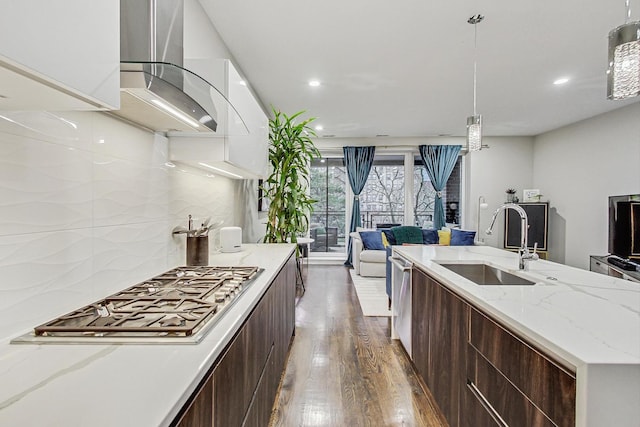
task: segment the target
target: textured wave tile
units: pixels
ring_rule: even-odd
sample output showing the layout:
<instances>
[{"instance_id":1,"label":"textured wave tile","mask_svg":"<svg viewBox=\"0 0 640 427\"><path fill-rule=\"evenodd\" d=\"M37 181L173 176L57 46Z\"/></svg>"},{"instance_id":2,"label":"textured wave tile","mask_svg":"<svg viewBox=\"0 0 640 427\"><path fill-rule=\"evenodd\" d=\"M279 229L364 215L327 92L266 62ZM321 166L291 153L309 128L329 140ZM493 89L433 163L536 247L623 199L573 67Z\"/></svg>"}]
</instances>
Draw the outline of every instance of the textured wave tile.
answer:
<instances>
[{"instance_id":1,"label":"textured wave tile","mask_svg":"<svg viewBox=\"0 0 640 427\"><path fill-rule=\"evenodd\" d=\"M99 228L94 228L94 251L93 266L94 274L92 278L95 290L93 299L98 299L116 291L120 290L168 269L167 264L167 232L168 224L164 221L154 223L136 224Z\"/></svg>"},{"instance_id":2,"label":"textured wave tile","mask_svg":"<svg viewBox=\"0 0 640 427\"><path fill-rule=\"evenodd\" d=\"M0 218L0 235L18 234L87 227L91 225L91 154L86 151L17 136L0 133Z\"/></svg>"},{"instance_id":3,"label":"textured wave tile","mask_svg":"<svg viewBox=\"0 0 640 427\"><path fill-rule=\"evenodd\" d=\"M190 214L197 218L211 217L217 220L224 220L224 226L234 225L234 210L235 196L233 180L219 176L212 178L181 169L172 169L170 177L170 214L172 218L186 219Z\"/></svg>"},{"instance_id":4,"label":"textured wave tile","mask_svg":"<svg viewBox=\"0 0 640 427\"><path fill-rule=\"evenodd\" d=\"M9 336L18 334L73 308L91 301L92 247L91 230L81 230L0 237L0 322L0 340Z\"/></svg>"},{"instance_id":5,"label":"textured wave tile","mask_svg":"<svg viewBox=\"0 0 640 427\"><path fill-rule=\"evenodd\" d=\"M96 114L93 123L93 148L95 153L104 156L132 161L142 164L148 164L152 162L163 163L167 161L168 155L168 143L165 137L137 128L105 114Z\"/></svg>"},{"instance_id":6,"label":"textured wave tile","mask_svg":"<svg viewBox=\"0 0 640 427\"><path fill-rule=\"evenodd\" d=\"M93 119L98 114L89 112L58 112L36 111L5 111L0 113L0 134L5 133L30 139L49 142L79 149L90 150L90 143Z\"/></svg>"},{"instance_id":7,"label":"textured wave tile","mask_svg":"<svg viewBox=\"0 0 640 427\"><path fill-rule=\"evenodd\" d=\"M165 220L168 213L168 168L162 165L149 165L113 158L96 155L94 162L94 189L93 200L94 226L107 226L119 224L127 224Z\"/></svg>"}]
</instances>

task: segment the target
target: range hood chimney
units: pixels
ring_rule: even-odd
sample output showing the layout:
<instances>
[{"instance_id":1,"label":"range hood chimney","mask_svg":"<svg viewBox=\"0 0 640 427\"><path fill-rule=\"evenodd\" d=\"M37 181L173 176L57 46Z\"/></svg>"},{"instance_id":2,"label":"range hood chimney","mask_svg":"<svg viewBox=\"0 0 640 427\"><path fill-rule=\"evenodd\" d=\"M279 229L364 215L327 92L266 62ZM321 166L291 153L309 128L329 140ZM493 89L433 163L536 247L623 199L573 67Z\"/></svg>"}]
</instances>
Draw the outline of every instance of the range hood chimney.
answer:
<instances>
[{"instance_id":1,"label":"range hood chimney","mask_svg":"<svg viewBox=\"0 0 640 427\"><path fill-rule=\"evenodd\" d=\"M217 89L199 76L183 68L183 41L184 5L182 0L120 0L121 98L121 109L112 112L115 114L151 130L167 132L173 131L214 133L218 129L217 108L226 108L228 101Z\"/></svg>"}]
</instances>

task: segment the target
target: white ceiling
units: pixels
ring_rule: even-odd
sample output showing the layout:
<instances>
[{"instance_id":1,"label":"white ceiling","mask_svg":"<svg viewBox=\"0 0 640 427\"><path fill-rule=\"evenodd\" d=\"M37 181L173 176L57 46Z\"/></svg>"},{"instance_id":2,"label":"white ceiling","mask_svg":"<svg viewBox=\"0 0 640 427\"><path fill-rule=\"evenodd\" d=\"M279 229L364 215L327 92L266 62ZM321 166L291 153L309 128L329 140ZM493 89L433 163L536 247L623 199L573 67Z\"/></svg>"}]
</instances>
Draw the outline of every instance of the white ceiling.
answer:
<instances>
[{"instance_id":1,"label":"white ceiling","mask_svg":"<svg viewBox=\"0 0 640 427\"><path fill-rule=\"evenodd\" d=\"M221 0L200 0L255 92L267 108L271 105L288 114L304 110L325 128L317 135L343 137L465 135L466 118L473 113L473 82L474 28L466 19L479 12L486 17L477 27L477 112L483 115L485 136L535 135L639 101L640 97L624 101L606 100L607 35L609 31L625 22L626 9L624 0L545 0L525 1L503 0L273 0L269 1ZM640 19L640 0L632 2L632 19ZM552 85L561 76L571 80L563 86ZM306 83L316 78L323 83L314 89Z\"/></svg>"}]
</instances>

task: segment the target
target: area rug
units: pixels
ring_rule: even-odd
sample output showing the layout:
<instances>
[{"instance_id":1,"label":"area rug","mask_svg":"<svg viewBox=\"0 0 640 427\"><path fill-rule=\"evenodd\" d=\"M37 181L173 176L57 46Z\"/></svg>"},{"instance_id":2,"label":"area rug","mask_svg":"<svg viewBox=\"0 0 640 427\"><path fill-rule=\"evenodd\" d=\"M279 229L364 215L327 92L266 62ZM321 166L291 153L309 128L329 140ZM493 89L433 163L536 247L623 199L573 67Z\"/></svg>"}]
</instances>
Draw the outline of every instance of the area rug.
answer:
<instances>
[{"instance_id":1,"label":"area rug","mask_svg":"<svg viewBox=\"0 0 640 427\"><path fill-rule=\"evenodd\" d=\"M385 278L367 277L362 277L356 274L354 269L350 269L350 273L360 304L364 316L373 316L377 317L384 316L390 316L391 312L388 308L388 297L385 288Z\"/></svg>"}]
</instances>

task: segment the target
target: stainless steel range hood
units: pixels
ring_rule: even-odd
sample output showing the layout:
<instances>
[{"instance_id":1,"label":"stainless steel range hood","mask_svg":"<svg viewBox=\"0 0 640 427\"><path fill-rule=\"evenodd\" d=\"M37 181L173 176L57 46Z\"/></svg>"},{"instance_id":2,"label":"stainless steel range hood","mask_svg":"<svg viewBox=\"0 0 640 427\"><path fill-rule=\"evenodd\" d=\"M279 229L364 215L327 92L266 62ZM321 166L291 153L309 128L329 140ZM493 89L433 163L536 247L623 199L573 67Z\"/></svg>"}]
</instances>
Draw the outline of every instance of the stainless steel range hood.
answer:
<instances>
[{"instance_id":1,"label":"stainless steel range hood","mask_svg":"<svg viewBox=\"0 0 640 427\"><path fill-rule=\"evenodd\" d=\"M183 68L183 42L184 6L182 1L170 0L120 0L121 64L121 108L112 113L151 130L166 132L174 131L208 133L214 135L224 135L226 131L224 124L227 115L242 121L239 115L221 92L204 79L192 72Z\"/></svg>"}]
</instances>

